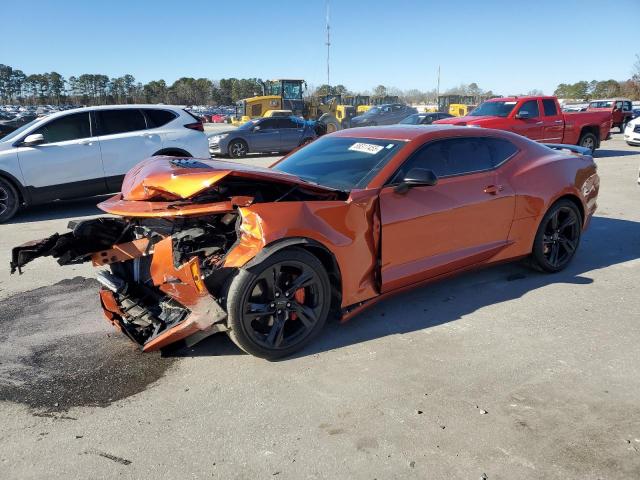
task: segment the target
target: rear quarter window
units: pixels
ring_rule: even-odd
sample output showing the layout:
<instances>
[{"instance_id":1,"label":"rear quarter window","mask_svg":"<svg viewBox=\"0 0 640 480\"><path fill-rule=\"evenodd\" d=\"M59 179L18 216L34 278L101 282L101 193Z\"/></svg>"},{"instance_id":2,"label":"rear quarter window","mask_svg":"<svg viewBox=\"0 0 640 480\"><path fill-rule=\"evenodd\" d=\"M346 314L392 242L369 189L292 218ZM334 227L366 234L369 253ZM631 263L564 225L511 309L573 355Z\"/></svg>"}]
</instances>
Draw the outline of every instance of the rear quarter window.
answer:
<instances>
[{"instance_id":1,"label":"rear quarter window","mask_svg":"<svg viewBox=\"0 0 640 480\"><path fill-rule=\"evenodd\" d=\"M168 110L156 109L143 109L144 112L147 118L149 128L157 128L165 125L175 119L178 115L173 112Z\"/></svg>"},{"instance_id":2,"label":"rear quarter window","mask_svg":"<svg viewBox=\"0 0 640 480\"><path fill-rule=\"evenodd\" d=\"M507 140L495 138L485 138L484 140L488 146L494 168L503 164L519 151L518 149L514 144Z\"/></svg>"}]
</instances>

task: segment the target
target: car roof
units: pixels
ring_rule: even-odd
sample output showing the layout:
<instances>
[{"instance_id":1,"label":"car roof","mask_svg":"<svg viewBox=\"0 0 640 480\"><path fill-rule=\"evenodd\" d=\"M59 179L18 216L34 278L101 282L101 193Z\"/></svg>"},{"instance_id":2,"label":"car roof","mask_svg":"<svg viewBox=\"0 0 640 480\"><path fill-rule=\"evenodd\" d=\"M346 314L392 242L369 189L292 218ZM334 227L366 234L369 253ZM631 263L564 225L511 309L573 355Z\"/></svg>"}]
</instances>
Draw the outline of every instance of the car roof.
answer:
<instances>
[{"instance_id":1,"label":"car roof","mask_svg":"<svg viewBox=\"0 0 640 480\"><path fill-rule=\"evenodd\" d=\"M395 125L364 127L359 127L342 130L326 135L327 136L344 138L390 140L422 143L431 140L458 137L471 137L476 136L502 138L518 145L527 144L539 145L523 136L508 131L486 128L478 128L445 124L414 125L410 124L393 124Z\"/></svg>"},{"instance_id":2,"label":"car roof","mask_svg":"<svg viewBox=\"0 0 640 480\"><path fill-rule=\"evenodd\" d=\"M138 109L142 108L149 109L167 109L175 111L179 111L183 109L181 107L169 105L147 104L129 104L125 105L102 105L98 106L82 107L58 111L51 114L43 118L49 119L69 115L67 114L79 113L98 110L129 109Z\"/></svg>"},{"instance_id":3,"label":"car roof","mask_svg":"<svg viewBox=\"0 0 640 480\"><path fill-rule=\"evenodd\" d=\"M525 101L529 100L546 99L551 99L555 100L557 98L553 96L547 96L543 95L537 96L528 95L526 96L517 96L501 97L497 97L486 100L488 102L504 101L507 102L516 102L521 100L525 100Z\"/></svg>"}]
</instances>

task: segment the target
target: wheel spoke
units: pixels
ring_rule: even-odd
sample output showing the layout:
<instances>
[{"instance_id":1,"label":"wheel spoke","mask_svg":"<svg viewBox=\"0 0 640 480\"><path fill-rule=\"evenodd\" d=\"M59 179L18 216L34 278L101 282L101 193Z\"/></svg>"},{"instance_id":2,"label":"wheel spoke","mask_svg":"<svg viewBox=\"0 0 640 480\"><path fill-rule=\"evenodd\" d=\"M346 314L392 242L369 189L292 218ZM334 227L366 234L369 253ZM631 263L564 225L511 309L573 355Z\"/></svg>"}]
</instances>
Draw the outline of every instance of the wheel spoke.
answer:
<instances>
[{"instance_id":1,"label":"wheel spoke","mask_svg":"<svg viewBox=\"0 0 640 480\"><path fill-rule=\"evenodd\" d=\"M268 303L248 303L246 308L245 315L249 318L255 318L263 316L272 315L275 313L275 306L271 307L272 304Z\"/></svg>"},{"instance_id":2,"label":"wheel spoke","mask_svg":"<svg viewBox=\"0 0 640 480\"><path fill-rule=\"evenodd\" d=\"M566 237L560 237L559 241L562 246L568 254L572 254L575 250L575 242L570 239Z\"/></svg>"},{"instance_id":3,"label":"wheel spoke","mask_svg":"<svg viewBox=\"0 0 640 480\"><path fill-rule=\"evenodd\" d=\"M271 268L264 272L263 277L262 277L266 285L266 291L265 293L268 298L272 300L275 298L276 294L280 290L278 284L280 277L280 265L276 264Z\"/></svg>"},{"instance_id":4,"label":"wheel spoke","mask_svg":"<svg viewBox=\"0 0 640 480\"><path fill-rule=\"evenodd\" d=\"M558 262L559 252L560 247L558 243L554 243L551 248L550 256L549 261L552 265L556 266Z\"/></svg>"},{"instance_id":5,"label":"wheel spoke","mask_svg":"<svg viewBox=\"0 0 640 480\"><path fill-rule=\"evenodd\" d=\"M280 318L275 321L266 339L266 343L270 345L276 347L280 346L283 340L284 331L284 327L286 320L285 318Z\"/></svg>"},{"instance_id":6,"label":"wheel spoke","mask_svg":"<svg viewBox=\"0 0 640 480\"><path fill-rule=\"evenodd\" d=\"M574 215L570 215L567 219L560 223L559 229L561 232L568 228L569 227L575 225L576 221L576 219Z\"/></svg>"},{"instance_id":7,"label":"wheel spoke","mask_svg":"<svg viewBox=\"0 0 640 480\"><path fill-rule=\"evenodd\" d=\"M292 295L298 290L306 287L311 284L313 279L313 275L309 272L305 270L295 279L289 287L289 291L290 291Z\"/></svg>"},{"instance_id":8,"label":"wheel spoke","mask_svg":"<svg viewBox=\"0 0 640 480\"><path fill-rule=\"evenodd\" d=\"M554 213L550 220L550 224L553 231L555 231L558 229L559 219L559 215L560 211L559 210Z\"/></svg>"},{"instance_id":9,"label":"wheel spoke","mask_svg":"<svg viewBox=\"0 0 640 480\"><path fill-rule=\"evenodd\" d=\"M296 302L295 307L294 305L295 312L300 320L306 328L312 328L317 321L317 317L313 309L305 305L300 304Z\"/></svg>"}]
</instances>

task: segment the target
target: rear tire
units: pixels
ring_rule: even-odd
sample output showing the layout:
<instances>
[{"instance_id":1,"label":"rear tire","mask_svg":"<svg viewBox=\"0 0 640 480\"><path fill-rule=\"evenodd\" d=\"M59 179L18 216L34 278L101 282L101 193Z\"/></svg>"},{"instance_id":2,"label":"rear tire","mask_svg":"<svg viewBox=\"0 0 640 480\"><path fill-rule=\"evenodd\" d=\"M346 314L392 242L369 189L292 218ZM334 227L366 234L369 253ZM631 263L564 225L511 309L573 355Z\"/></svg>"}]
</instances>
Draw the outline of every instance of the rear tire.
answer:
<instances>
[{"instance_id":1,"label":"rear tire","mask_svg":"<svg viewBox=\"0 0 640 480\"><path fill-rule=\"evenodd\" d=\"M12 184L3 178L0 178L0 223L3 223L9 220L15 215L19 208L20 202L18 192Z\"/></svg>"},{"instance_id":2,"label":"rear tire","mask_svg":"<svg viewBox=\"0 0 640 480\"><path fill-rule=\"evenodd\" d=\"M228 147L228 152L230 157L235 158L244 158L248 153L248 146L246 142L242 140L233 140Z\"/></svg>"},{"instance_id":3,"label":"rear tire","mask_svg":"<svg viewBox=\"0 0 640 480\"><path fill-rule=\"evenodd\" d=\"M590 149L592 154L595 150L597 146L597 140L596 136L592 133L586 133L582 134L579 141L579 146Z\"/></svg>"},{"instance_id":4,"label":"rear tire","mask_svg":"<svg viewBox=\"0 0 640 480\"><path fill-rule=\"evenodd\" d=\"M289 248L277 252L268 257L262 262L248 269L240 269L229 285L226 297L226 308L228 316L229 338L242 350L254 356L271 360L287 356L301 349L316 337L325 324L331 305L331 289L328 274L319 260L307 251L297 248Z\"/></svg>"},{"instance_id":5,"label":"rear tire","mask_svg":"<svg viewBox=\"0 0 640 480\"><path fill-rule=\"evenodd\" d=\"M531 266L539 270L551 273L563 270L571 261L579 245L582 229L582 218L580 212L574 203L569 200L560 200L552 205L542 219L535 237L531 257Z\"/></svg>"}]
</instances>

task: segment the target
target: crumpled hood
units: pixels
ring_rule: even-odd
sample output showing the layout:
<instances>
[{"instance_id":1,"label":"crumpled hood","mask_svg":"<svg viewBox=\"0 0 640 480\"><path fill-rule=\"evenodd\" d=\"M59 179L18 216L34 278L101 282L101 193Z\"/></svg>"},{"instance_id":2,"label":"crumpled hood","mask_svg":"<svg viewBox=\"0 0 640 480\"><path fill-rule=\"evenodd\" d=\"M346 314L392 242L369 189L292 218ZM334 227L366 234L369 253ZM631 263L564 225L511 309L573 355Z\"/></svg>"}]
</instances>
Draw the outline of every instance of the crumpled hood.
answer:
<instances>
[{"instance_id":1,"label":"crumpled hood","mask_svg":"<svg viewBox=\"0 0 640 480\"><path fill-rule=\"evenodd\" d=\"M140 163L127 173L124 179L122 187L122 199L126 201L172 200L187 199L207 189L216 184L226 177L232 176L265 181L271 181L293 185L300 184L309 189L319 191L333 191L332 189L308 183L293 175L266 168L241 164L232 162L185 158L166 157L162 156L149 158Z\"/></svg>"}]
</instances>

